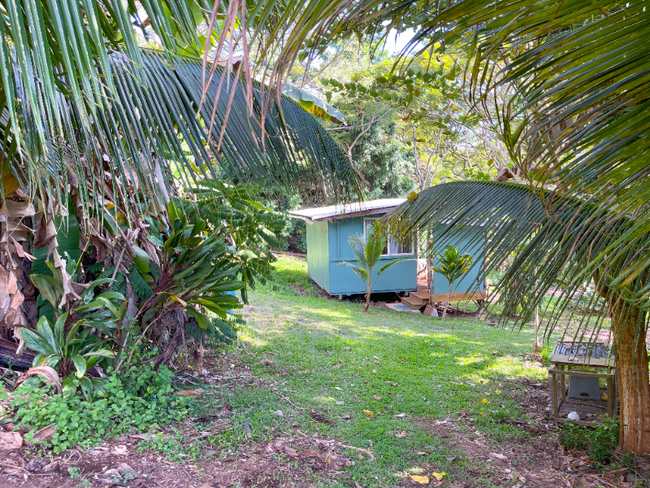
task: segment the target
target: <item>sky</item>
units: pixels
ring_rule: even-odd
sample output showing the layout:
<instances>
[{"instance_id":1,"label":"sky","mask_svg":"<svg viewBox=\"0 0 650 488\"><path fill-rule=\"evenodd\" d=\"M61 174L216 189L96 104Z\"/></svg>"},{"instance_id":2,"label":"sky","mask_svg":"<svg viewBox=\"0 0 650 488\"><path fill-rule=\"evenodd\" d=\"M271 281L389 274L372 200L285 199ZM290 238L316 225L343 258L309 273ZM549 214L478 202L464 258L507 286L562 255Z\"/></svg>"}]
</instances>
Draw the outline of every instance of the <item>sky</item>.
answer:
<instances>
[{"instance_id":1,"label":"sky","mask_svg":"<svg viewBox=\"0 0 650 488\"><path fill-rule=\"evenodd\" d=\"M391 54L396 54L400 52L406 45L411 39L415 33L413 29L409 29L396 36L397 31L393 29L390 32L386 40L385 50Z\"/></svg>"}]
</instances>

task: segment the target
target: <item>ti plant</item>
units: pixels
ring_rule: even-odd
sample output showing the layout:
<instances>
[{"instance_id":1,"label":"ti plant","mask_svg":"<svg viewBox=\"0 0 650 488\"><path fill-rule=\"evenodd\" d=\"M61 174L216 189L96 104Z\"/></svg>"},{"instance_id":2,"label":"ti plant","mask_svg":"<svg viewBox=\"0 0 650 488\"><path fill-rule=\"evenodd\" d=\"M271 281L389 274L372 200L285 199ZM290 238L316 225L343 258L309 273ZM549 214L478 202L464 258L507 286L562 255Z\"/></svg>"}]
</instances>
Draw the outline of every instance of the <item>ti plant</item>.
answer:
<instances>
[{"instance_id":1,"label":"ti plant","mask_svg":"<svg viewBox=\"0 0 650 488\"><path fill-rule=\"evenodd\" d=\"M411 258L401 258L390 261L379 268L374 277L373 274L375 269L379 264L387 244L386 228L380 222L376 222L373 226L368 227L367 231L365 236L357 235L353 235L348 239L358 264L355 265L349 262L340 262L339 265L347 265L360 277L364 284L365 292L365 305L363 311L367 313L369 309L371 294L377 280L386 269L395 264L401 261L409 260Z\"/></svg>"},{"instance_id":2,"label":"ti plant","mask_svg":"<svg viewBox=\"0 0 650 488\"><path fill-rule=\"evenodd\" d=\"M467 254L460 254L460 251L455 246L449 245L436 256L438 262L438 266L432 266L433 270L443 275L449 281L449 292L442 315L442 320L446 319L447 311L453 291L453 287L460 278L469 271L473 261L471 255Z\"/></svg>"}]
</instances>

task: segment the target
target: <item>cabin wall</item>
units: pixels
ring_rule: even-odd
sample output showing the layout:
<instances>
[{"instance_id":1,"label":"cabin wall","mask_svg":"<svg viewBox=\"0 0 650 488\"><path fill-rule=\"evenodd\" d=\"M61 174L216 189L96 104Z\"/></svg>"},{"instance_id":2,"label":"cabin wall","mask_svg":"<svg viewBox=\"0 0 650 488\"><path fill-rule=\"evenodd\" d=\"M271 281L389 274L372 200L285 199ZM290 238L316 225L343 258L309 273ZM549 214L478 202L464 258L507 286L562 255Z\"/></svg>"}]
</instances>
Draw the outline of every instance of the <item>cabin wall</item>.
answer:
<instances>
[{"instance_id":1,"label":"cabin wall","mask_svg":"<svg viewBox=\"0 0 650 488\"><path fill-rule=\"evenodd\" d=\"M339 219L329 224L328 240L329 252L329 270L330 286L327 291L332 295L348 295L365 293L365 288L362 281L349 266L338 264L342 262L349 262L356 265L357 263L349 243L350 236L354 234L363 234L363 224L364 218L377 218L383 215L369 215L369 216L344 219ZM373 292L394 292L413 291L417 289L417 260L399 262L386 270L376 282ZM401 255L397 256L383 256L380 263L374 272L373 281L379 268L390 261L405 258L415 258L415 255Z\"/></svg>"},{"instance_id":2,"label":"cabin wall","mask_svg":"<svg viewBox=\"0 0 650 488\"><path fill-rule=\"evenodd\" d=\"M306 225L307 249L307 254L308 274L320 287L329 292L330 282L329 269L328 238L328 222L324 221Z\"/></svg>"},{"instance_id":3,"label":"cabin wall","mask_svg":"<svg viewBox=\"0 0 650 488\"><path fill-rule=\"evenodd\" d=\"M455 236L451 235L443 237L442 240L436 243L434 249L435 254L443 251L446 246L450 244L458 248L462 254L469 253L473 259L472 266L467 274L458 282L453 286L453 293L462 293L480 291L485 291L485 277L481 269L485 259L484 250L484 239L485 231L483 227L476 226L474 231L461 239ZM439 273L433 272L432 294L449 293L449 284L447 279ZM434 240L436 234L444 232L447 226L437 226L434 230ZM438 260L434 259L434 266L439 266Z\"/></svg>"}]
</instances>

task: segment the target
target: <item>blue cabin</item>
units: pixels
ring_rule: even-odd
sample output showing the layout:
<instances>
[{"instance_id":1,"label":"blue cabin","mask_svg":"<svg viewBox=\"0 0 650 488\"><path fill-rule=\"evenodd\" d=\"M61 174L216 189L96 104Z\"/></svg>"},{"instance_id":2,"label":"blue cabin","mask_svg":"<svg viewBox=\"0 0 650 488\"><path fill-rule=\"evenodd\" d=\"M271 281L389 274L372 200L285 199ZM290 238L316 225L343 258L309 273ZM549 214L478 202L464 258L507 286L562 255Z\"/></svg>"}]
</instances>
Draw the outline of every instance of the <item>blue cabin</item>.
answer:
<instances>
[{"instance_id":1,"label":"blue cabin","mask_svg":"<svg viewBox=\"0 0 650 488\"><path fill-rule=\"evenodd\" d=\"M306 221L308 275L320 286L331 295L342 297L357 294L365 294L364 282L349 267L338 264L343 261L357 264L349 242L349 237L354 234L364 234L367 228L402 203L405 199L381 199L370 201L293 211L288 215ZM404 258L412 258L411 260L399 262L386 270L378 279L372 293L401 292L409 292L417 290L417 250L413 241L405 244L390 238L380 267L388 261Z\"/></svg>"}]
</instances>

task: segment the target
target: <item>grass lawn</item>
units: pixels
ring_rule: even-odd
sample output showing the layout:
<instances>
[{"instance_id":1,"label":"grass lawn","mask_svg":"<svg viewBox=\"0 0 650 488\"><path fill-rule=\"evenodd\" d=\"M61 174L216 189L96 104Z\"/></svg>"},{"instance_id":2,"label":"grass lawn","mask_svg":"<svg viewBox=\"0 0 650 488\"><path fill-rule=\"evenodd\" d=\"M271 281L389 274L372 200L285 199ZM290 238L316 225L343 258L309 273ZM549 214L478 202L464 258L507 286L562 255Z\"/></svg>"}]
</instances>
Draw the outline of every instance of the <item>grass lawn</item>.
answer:
<instances>
[{"instance_id":1,"label":"grass lawn","mask_svg":"<svg viewBox=\"0 0 650 488\"><path fill-rule=\"evenodd\" d=\"M612 452L604 436L585 438L585 431L573 430L574 444L590 450L565 452L558 442L558 428L546 419L549 402L545 365L532 354L533 332L529 327L519 331L505 330L476 319L439 319L375 307L363 314L363 304L327 298L309 281L303 259L286 257L279 259L274 281L256 290L244 312L247 328L236 345L209 347L203 363L191 361L177 372L179 393L195 397L189 416L166 428L152 424L147 434L126 433L85 451L68 450L52 460L63 474L56 483L59 488L111 485L114 479L108 470L126 466L136 475L118 486L155 486L159 488L307 488L330 487L370 488L427 486L445 488L530 487L632 488L649 485L625 478L632 475L621 456L601 467L588 458L592 450ZM0 475L0 486L52 487L50 479L36 475L23 484L23 470ZM22 454L29 457L41 452L28 445Z\"/></svg>"},{"instance_id":2,"label":"grass lawn","mask_svg":"<svg viewBox=\"0 0 650 488\"><path fill-rule=\"evenodd\" d=\"M416 483L410 475L428 477L432 487L438 484L432 473L445 473L442 486L510 486L494 483L498 476L515 479L517 463L536 464L535 454L524 448L513 451L512 446L529 444L532 434L508 420L529 421L534 430L542 415L533 416L519 401L528 394L546 380L546 369L539 362L525 359L532 352L533 334L529 329L515 331L492 327L479 320L450 319L443 321L421 315L374 308L363 314L361 304L318 297L307 276L305 261L289 257L279 259L276 281L254 292L245 313L248 328L239 345L220 356L236 374L251 376L249 382L239 382L220 392L217 401L233 406L232 430L221 437L220 446L235 455L247 437L243 424L248 420L252 440L268 443L280 438L299 443L301 438L315 437L362 449L341 448L355 463L345 468L345 476L316 475L311 484L329 486L402 486ZM495 467L500 455L507 457L510 468ZM472 442L484 454L472 457Z\"/></svg>"}]
</instances>

